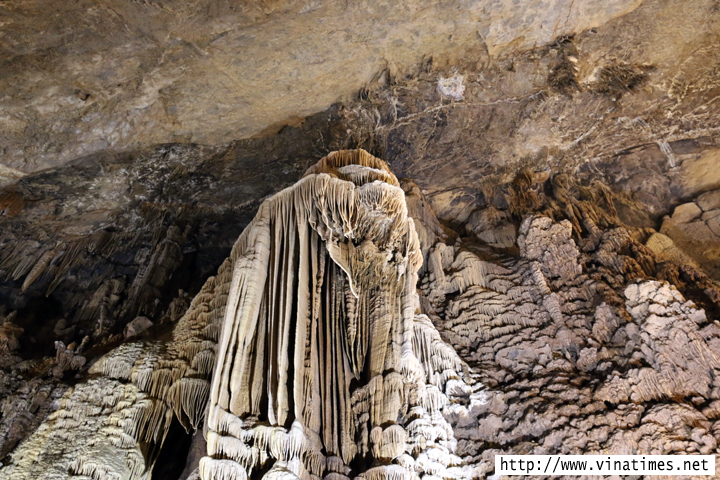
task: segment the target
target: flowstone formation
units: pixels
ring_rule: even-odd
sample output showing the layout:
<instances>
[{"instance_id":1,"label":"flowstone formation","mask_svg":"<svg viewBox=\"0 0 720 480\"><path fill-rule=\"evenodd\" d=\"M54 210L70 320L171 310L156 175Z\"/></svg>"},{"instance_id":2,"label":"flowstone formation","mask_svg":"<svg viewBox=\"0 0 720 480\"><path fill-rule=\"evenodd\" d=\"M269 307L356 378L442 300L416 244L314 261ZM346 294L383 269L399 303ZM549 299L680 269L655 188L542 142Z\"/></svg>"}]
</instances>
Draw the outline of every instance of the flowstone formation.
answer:
<instances>
[{"instance_id":1,"label":"flowstone formation","mask_svg":"<svg viewBox=\"0 0 720 480\"><path fill-rule=\"evenodd\" d=\"M453 431L440 412L449 401L446 393L468 397L473 393L465 366L452 349L441 342L431 323L416 314L419 308L415 285L422 258L412 219L408 218L403 191L385 163L362 151L332 153L310 169L301 181L264 203L257 216L238 241L231 257L235 266L212 384L207 423L208 456L200 461L201 479L242 479L267 470L263 478L391 479L414 478L421 474L460 478L464 471L454 451Z\"/></svg>"},{"instance_id":2,"label":"flowstone formation","mask_svg":"<svg viewBox=\"0 0 720 480\"><path fill-rule=\"evenodd\" d=\"M12 453L12 461L0 471L5 478L102 478L133 479L148 478L174 417L186 428L198 428L206 411L207 454L190 478L240 480L251 478L349 479L473 478L472 467L453 454L456 441L442 411L452 403L461 406L482 403L483 389L451 347L443 343L431 322L420 313L415 287L422 256L413 220L408 217L403 190L384 162L360 150L331 153L308 171L302 180L263 203L256 217L238 239L229 258L205 284L175 328L170 342L125 342L91 366L92 377L67 391L41 426Z\"/></svg>"},{"instance_id":3,"label":"flowstone formation","mask_svg":"<svg viewBox=\"0 0 720 480\"><path fill-rule=\"evenodd\" d=\"M618 221L612 199L599 184L587 189L561 176L537 182L532 175L524 175L528 182L515 182L508 201L521 219L512 248L503 250L467 237L446 235L419 207L419 201L407 195L413 218L425 218L427 256L418 284L423 310L438 328L440 334L477 373L487 389L485 402L455 413L447 409L457 443L456 454L475 466L479 478L492 474L496 454L649 454L658 455L719 454L720 428L720 367L717 354L720 338L717 319L718 285L680 257L666 258L670 248L680 251L667 236L663 256L653 251L652 235L645 246L635 236L640 235ZM504 229L497 228L495 238L504 239Z\"/></svg>"},{"instance_id":4,"label":"flowstone formation","mask_svg":"<svg viewBox=\"0 0 720 480\"><path fill-rule=\"evenodd\" d=\"M597 179L523 169L457 223L440 224L433 209L457 209L453 199L432 204L411 180L397 180L385 163L361 150L330 153L294 184L264 202L220 267L192 299L183 292L162 302L154 296L172 273L166 260L188 255L181 221L154 237L152 261L117 288L102 290L78 311L95 312L86 322L53 321L54 344L35 331L31 309L0 311L0 479L133 479L470 480L491 478L496 454L720 454L720 322L720 287L708 267L713 250L687 251L682 225L714 230L717 190L683 201L660 229L630 227L620 217L633 204ZM104 261L102 252L71 249L83 271L58 255L48 263L42 260L45 244L25 242L17 251L31 251L33 262L8 253L12 269L25 272L10 284L14 291L44 292L55 283L63 298L91 298L58 282L58 272L67 271L67 283ZM30 219L22 213L3 221L18 239L30 237L16 223ZM27 355L33 343L56 347L43 357ZM99 276L122 271L94 267L93 281L102 286ZM36 262L50 273L37 276ZM133 313L114 316L114 309Z\"/></svg>"}]
</instances>

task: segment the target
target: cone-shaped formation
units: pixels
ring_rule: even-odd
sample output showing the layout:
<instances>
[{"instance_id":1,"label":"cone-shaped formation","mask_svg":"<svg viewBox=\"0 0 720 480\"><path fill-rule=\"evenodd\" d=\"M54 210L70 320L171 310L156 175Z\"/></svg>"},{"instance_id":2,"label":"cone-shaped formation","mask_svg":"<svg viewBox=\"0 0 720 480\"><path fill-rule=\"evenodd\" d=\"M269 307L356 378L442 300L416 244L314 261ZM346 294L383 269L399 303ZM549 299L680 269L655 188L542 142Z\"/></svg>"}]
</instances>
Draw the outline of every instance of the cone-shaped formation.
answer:
<instances>
[{"instance_id":1,"label":"cone-shaped formation","mask_svg":"<svg viewBox=\"0 0 720 480\"><path fill-rule=\"evenodd\" d=\"M429 320L413 326L418 302L414 286L422 259L412 219L408 217L403 191L385 163L363 151L334 152L310 169L302 180L264 203L257 216L237 242L231 257L235 266L212 383L207 429L208 455L201 461L200 473L203 480L240 479L265 473L263 478L324 478L339 480L358 475L370 479L413 478L422 473L453 477L460 473L447 473L457 457L450 455L453 445L452 431L438 411L449 401L443 391L448 378L459 380L462 363L454 352L441 342Z\"/></svg>"}]
</instances>

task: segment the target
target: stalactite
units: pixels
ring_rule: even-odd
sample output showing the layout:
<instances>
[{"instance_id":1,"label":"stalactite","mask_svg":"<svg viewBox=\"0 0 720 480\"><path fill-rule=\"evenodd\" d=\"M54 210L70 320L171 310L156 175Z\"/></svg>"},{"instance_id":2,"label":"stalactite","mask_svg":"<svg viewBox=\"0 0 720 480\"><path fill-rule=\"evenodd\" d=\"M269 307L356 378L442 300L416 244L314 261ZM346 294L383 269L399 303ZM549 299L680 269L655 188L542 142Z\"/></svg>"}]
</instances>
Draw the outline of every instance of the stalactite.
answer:
<instances>
[{"instance_id":1,"label":"stalactite","mask_svg":"<svg viewBox=\"0 0 720 480\"><path fill-rule=\"evenodd\" d=\"M23 283L22 288L23 292L29 288L33 284L35 280L40 277L57 253L52 249L49 250L45 251L35 263L31 270L28 274Z\"/></svg>"},{"instance_id":2,"label":"stalactite","mask_svg":"<svg viewBox=\"0 0 720 480\"><path fill-rule=\"evenodd\" d=\"M13 453L12 462L0 471L10 479L49 479L66 478L68 473L101 478L142 479L149 472L155 459L144 455L141 445L162 444L174 415L187 429L200 427L208 399L210 374L215 338L211 333L218 330L223 318L224 304L217 302L226 296L232 273L227 261L215 276L208 279L186 313L177 323L170 342L133 342L123 344L101 358L90 369L90 373L102 377L81 383L67 392L61 401L63 405ZM58 372L74 368L85 359L63 346L58 351ZM38 463L51 463L54 468L44 471L38 468ZM76 428L82 425L96 426L85 432ZM87 451L87 445L95 445L88 454L78 455ZM63 444L62 449L54 446L59 442Z\"/></svg>"}]
</instances>

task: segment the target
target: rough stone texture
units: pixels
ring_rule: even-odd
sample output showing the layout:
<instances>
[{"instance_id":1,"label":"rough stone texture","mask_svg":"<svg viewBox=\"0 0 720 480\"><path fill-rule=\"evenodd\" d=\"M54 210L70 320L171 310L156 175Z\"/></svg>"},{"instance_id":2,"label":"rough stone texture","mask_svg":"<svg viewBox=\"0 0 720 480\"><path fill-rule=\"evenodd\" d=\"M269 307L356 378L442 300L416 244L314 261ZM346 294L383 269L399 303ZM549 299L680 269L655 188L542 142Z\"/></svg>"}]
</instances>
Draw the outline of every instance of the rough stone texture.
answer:
<instances>
[{"instance_id":1,"label":"rough stone texture","mask_svg":"<svg viewBox=\"0 0 720 480\"><path fill-rule=\"evenodd\" d=\"M621 218L630 225L657 228L657 222L676 205L717 187L718 126L715 99L719 81L709 65L717 65L713 44L720 14L713 2L680 2L660 0L645 2L636 10L598 27L521 54L489 57L480 62L463 61L454 68L463 78L463 100L456 100L438 92L438 79L453 74L449 69L428 67L411 78L397 78L388 86L371 84L359 100L345 107L348 128L358 141L387 160L399 176L412 177L426 195L440 219L459 228L465 225L474 210L491 204L500 211L507 209L498 197L498 187L509 183L523 167L543 176L553 171L579 175L589 182L601 180L622 197L616 203Z\"/></svg>"},{"instance_id":2,"label":"rough stone texture","mask_svg":"<svg viewBox=\"0 0 720 480\"><path fill-rule=\"evenodd\" d=\"M418 285L421 309L488 388L483 398L452 402L444 413L458 442L456 454L481 477L491 474L494 453L622 453L719 452L717 358L720 313L718 220L720 208L717 40L719 10L713 1L646 0L593 16L574 2L566 31L535 28L564 11L540 5L468 7L455 25L447 6L397 11L368 3L346 12L324 5L300 15L301 4L283 5L243 6L241 13L228 13L229 4L199 11L197 2L182 5L139 3L63 4L56 18L33 2L1 7L6 60L0 78L4 93L0 193L0 460L5 466L24 438L83 404L91 424L104 399L72 397L89 381L89 371L108 350L129 348L122 334L129 321L143 315L155 324L138 339L163 349L203 283L219 266L263 199L296 182L307 167L332 150L362 146L386 160L401 180L424 260ZM167 425L168 439L148 454L160 476L199 475L198 460L182 457L194 445L176 418ZM221 142L257 132L276 122L294 124L264 138L203 146L186 141ZM148 395L128 379L105 379L128 390L128 403ZM342 96L345 101L311 118L287 118L321 109ZM152 368L170 376L176 358L166 357ZM527 25L517 19L537 7L544 13ZM335 14L331 36L317 18ZM493 26L479 35L466 27L472 23ZM366 42L379 51L344 48ZM351 28L345 15L358 16L367 16ZM139 146L122 154L102 149ZM62 166L23 177L26 173L50 165ZM181 143L147 146L166 139Z\"/></svg>"},{"instance_id":3,"label":"rough stone texture","mask_svg":"<svg viewBox=\"0 0 720 480\"><path fill-rule=\"evenodd\" d=\"M369 1L345 3L299 0L224 2L205 0L138 1L110 0L81 2L39 1L5 4L0 9L0 53L1 77L0 155L4 166L30 173L106 148L125 149L176 140L215 144L248 137L329 108L332 103L353 94L387 69L394 76L406 75L429 57L439 64L449 65L463 58L476 58L509 50L530 48L602 23L637 8L641 0L616 0L599 3L586 0L550 0L535 4L457 0L442 3Z\"/></svg>"},{"instance_id":4,"label":"rough stone texture","mask_svg":"<svg viewBox=\"0 0 720 480\"><path fill-rule=\"evenodd\" d=\"M704 194L697 198L695 202L686 203L676 207L672 215L665 217L660 232L668 236L681 251L685 252L697 265L701 265L715 279L720 278L720 205L718 201L720 190L716 190Z\"/></svg>"},{"instance_id":5,"label":"rough stone texture","mask_svg":"<svg viewBox=\"0 0 720 480\"><path fill-rule=\"evenodd\" d=\"M0 463L7 464L7 455L55 409L70 386L87 375L87 370L100 356L123 341L123 328L140 313L157 324L147 339L167 342L168 333L185 313L191 300L211 273L215 272L264 196L295 181L328 148L324 142L334 138L326 115L307 121L303 128L289 128L271 139L240 142L214 149L190 145L166 145L130 154L93 156L52 171L27 177L0 194L6 201L1 217L0 318ZM89 360L80 371L58 367L56 342L62 342L74 353L88 336L90 344L82 355ZM249 169L261 157L267 166L276 162L279 168ZM181 438L182 427L170 431ZM167 174L174 180L166 184Z\"/></svg>"},{"instance_id":6,"label":"rough stone texture","mask_svg":"<svg viewBox=\"0 0 720 480\"><path fill-rule=\"evenodd\" d=\"M141 152L85 158L53 171L27 177L2 193L10 205L0 220L0 277L0 313L22 312L21 326L27 333L19 348L29 348L33 342L43 344L34 354L53 353L53 340L79 343L86 334L100 339L108 334L120 334L127 323L142 314L153 320L177 320L182 314L180 290L194 294L227 255L240 232L251 219L262 198L294 182L329 147L324 143L334 138L325 116L307 122L303 129L288 129L277 137L263 141L246 141L215 148L186 145L165 145ZM250 168L262 157L267 169Z\"/></svg>"},{"instance_id":7,"label":"rough stone texture","mask_svg":"<svg viewBox=\"0 0 720 480\"><path fill-rule=\"evenodd\" d=\"M529 216L521 223L518 240L519 256L509 256L482 246L471 236L449 245L439 240L430 250L427 269L418 286L427 301L422 302L444 340L453 345L488 387L486 402L454 416L458 455L468 462L476 462L480 471L491 474L494 454L717 454L719 436L715 405L719 394L717 349L720 331L701 309L666 282L647 279L662 272L663 265L627 235L626 229L599 227L602 233L591 242L592 230L577 236L567 219L557 223L545 216Z\"/></svg>"},{"instance_id":8,"label":"rough stone texture","mask_svg":"<svg viewBox=\"0 0 720 480\"><path fill-rule=\"evenodd\" d=\"M720 363L714 353L720 345L720 331L713 320L720 310L720 289L705 274L679 257L663 258L634 238L643 231L629 229L616 217L612 194L601 184L589 189L562 175L535 177L528 173L504 187L508 211L505 221L516 228L517 236L511 247L495 248L474 235L464 236L440 225L416 184L404 181L408 211L416 221L424 264L419 273L420 306L433 323L420 314L414 317L416 338L434 338L451 344L468 367L467 378L488 389L472 392L448 375L463 368L431 370L430 379L445 382L441 412L454 440L430 447L456 451L440 478L483 478L492 473L495 453L610 453L627 454L718 453L720 386ZM168 340L124 343L92 365L90 371L101 378L80 379L79 386L68 389L66 379L102 350L85 351L86 345L57 345L56 358L25 361L15 355L21 335L22 310L3 321L5 371L3 425L9 433L4 451L16 450L4 472L11 476L41 475L43 462L52 462L57 473L69 468L79 474L118 471L132 479L163 455L156 450L140 451L135 445L143 439L160 444L174 417L188 428L197 427L208 390L207 382L233 270L228 262L206 284ZM371 433L367 439L374 455L389 471L376 466L365 474L375 479L399 473L398 467L413 472L441 471L434 456L388 430L388 436ZM213 465L189 470L190 479L220 471L228 478L245 478L232 459L248 466L250 451L212 435ZM97 454L76 456L70 453L84 444L72 434L64 450L55 447L75 421L101 433ZM294 428L280 435L272 454L278 459L313 440L301 440ZM712 207L713 193L679 210L680 217L693 220L700 206ZM430 434L428 427L398 418L403 429ZM169 319L184 301L181 294L179 302L167 307ZM309 455L305 469L323 469ZM121 432L110 428L118 418L125 418ZM344 475L340 460L325 460ZM105 458L127 459L119 464L96 461ZM107 342L106 334L96 336L95 343ZM242 427L265 431L250 422ZM437 358L453 358L450 349ZM262 438L233 431L242 438ZM68 326L59 322L55 329L61 332ZM443 428L435 418L432 428Z\"/></svg>"},{"instance_id":9,"label":"rough stone texture","mask_svg":"<svg viewBox=\"0 0 720 480\"><path fill-rule=\"evenodd\" d=\"M142 479L153 467L174 419L188 429L197 429L206 410L207 456L199 461L200 478L238 480L254 476L308 479L327 475L391 480L399 476L438 475L444 478L471 478L474 470L453 454L456 444L451 427L441 413L448 405L469 403L479 388L454 350L443 342L427 317L415 314L419 306L415 286L422 255L399 183L381 160L359 150L332 153L309 170L301 181L264 202L254 220L241 235L215 277L209 278L166 342L129 342L121 345L95 362L88 372L96 375L69 389L39 428L16 449L1 472L6 479L76 477ZM79 354L86 341L74 350L57 341L58 379L66 369L79 370L86 362ZM150 320L140 316L128 324L126 331Z\"/></svg>"}]
</instances>

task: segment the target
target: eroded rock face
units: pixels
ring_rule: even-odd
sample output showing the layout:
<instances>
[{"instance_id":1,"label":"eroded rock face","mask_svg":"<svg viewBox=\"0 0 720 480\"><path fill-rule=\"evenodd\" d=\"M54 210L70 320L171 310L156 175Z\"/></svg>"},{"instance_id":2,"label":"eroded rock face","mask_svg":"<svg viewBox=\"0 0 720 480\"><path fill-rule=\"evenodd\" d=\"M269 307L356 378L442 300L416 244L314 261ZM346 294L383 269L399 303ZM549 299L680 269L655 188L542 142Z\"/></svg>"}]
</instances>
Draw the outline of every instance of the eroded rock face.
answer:
<instances>
[{"instance_id":1,"label":"eroded rock face","mask_svg":"<svg viewBox=\"0 0 720 480\"><path fill-rule=\"evenodd\" d=\"M632 12L600 26L521 53L484 58L472 64L460 62L453 68L426 68L409 78L395 78L391 85L369 84L358 100L346 103L347 128L363 147L386 159L399 177L411 177L423 191L441 221L461 232L478 230L487 244L509 236L510 231L500 232L498 215L486 208L491 205L503 215L507 209L503 190L523 168L545 177L562 172L583 179L586 185L602 180L615 194L619 217L628 225L659 230L659 222L675 207L717 187L718 134L717 109L713 100L718 84L708 65L716 65L713 43L719 12L712 2L694 2L689 10L687 2L646 1ZM462 76L462 100L441 93L439 81ZM498 229L497 238L481 232L486 229Z\"/></svg>"},{"instance_id":2,"label":"eroded rock face","mask_svg":"<svg viewBox=\"0 0 720 480\"><path fill-rule=\"evenodd\" d=\"M302 181L265 202L215 277L209 279L174 329L170 342L127 342L95 362L89 372L101 375L68 390L39 429L16 450L3 473L10 478L62 478L66 475L103 476L132 479L143 477L156 460L156 451L142 446L163 443L173 417L187 428L198 428L210 395L206 426L208 455L199 462L200 478L242 479L265 470L264 476L348 478L350 474L376 480L424 473L469 478L472 469L452 454L455 444L452 429L440 412L449 404L471 396L479 388L462 361L440 338L427 318L417 317L416 272L422 258L412 220L408 218L402 188L384 163L363 151L333 153L309 170ZM58 354L62 369L83 367L85 359L60 343ZM211 389L208 382L215 363Z\"/></svg>"},{"instance_id":3,"label":"eroded rock face","mask_svg":"<svg viewBox=\"0 0 720 480\"><path fill-rule=\"evenodd\" d=\"M485 402L455 416L458 446L456 454L469 462L476 461L480 471L492 474L494 454L666 454L717 453L718 434L715 409L718 395L716 345L720 340L718 326L670 283L649 279L663 271L662 261L638 244L632 258L625 256L635 242L623 228L604 228L594 241L587 223L581 235L574 235L571 222L531 215L522 222L518 239L519 255L510 257L477 244L472 238L449 245L440 240L430 251L427 270L420 278L419 288L426 300L422 302L441 335L480 376L489 389Z\"/></svg>"},{"instance_id":4,"label":"eroded rock face","mask_svg":"<svg viewBox=\"0 0 720 480\"><path fill-rule=\"evenodd\" d=\"M438 65L450 65L466 57L475 59L517 49L527 49L602 24L637 7L641 0L595 2L584 0L559 0L537 3L451 1L447 3L404 2L400 4L372 0L348 5L334 2L284 0L221 3L205 0L152 2L111 1L100 4L88 1L70 3L31 1L1 7L0 60L3 66L0 130L1 177L16 177L23 172L33 172L105 149L125 150L160 143L181 141L216 144L249 137L327 109L331 104L351 95L386 71L395 78L412 72L431 59Z\"/></svg>"},{"instance_id":5,"label":"eroded rock face","mask_svg":"<svg viewBox=\"0 0 720 480\"><path fill-rule=\"evenodd\" d=\"M676 207L672 215L665 217L659 233L668 236L681 251L686 252L689 257L688 261L697 266L701 265L716 279L720 277L720 190L714 190L701 195L693 202L682 204Z\"/></svg>"},{"instance_id":6,"label":"eroded rock face","mask_svg":"<svg viewBox=\"0 0 720 480\"><path fill-rule=\"evenodd\" d=\"M0 396L2 403L0 421L0 462L8 464L8 454L60 405L60 400L71 385L83 380L101 355L125 341L125 326L140 315L151 319L155 326L142 332L143 341L157 340L166 350L169 336L210 274L217 270L245 225L250 221L262 197L294 182L309 165L317 161L318 155L307 156L292 147L298 140L311 150L324 149L321 139L332 140L324 119L286 132L294 141L246 141L216 149L195 146L165 145L144 152L88 158L60 169L24 179L0 195L5 202L1 211L0 326L3 356L0 362ZM261 155L268 169L250 171L247 167ZM162 357L174 367L162 374L174 378L178 365L175 357ZM182 425L170 425L171 432L182 431ZM174 172L172 185L166 183L168 173ZM56 342L62 342L63 348L55 349ZM169 426L160 424L162 433Z\"/></svg>"},{"instance_id":7,"label":"eroded rock face","mask_svg":"<svg viewBox=\"0 0 720 480\"><path fill-rule=\"evenodd\" d=\"M718 214L717 29L719 10L713 1L576 2L543 5L499 3L385 6L374 2L351 6L293 3L229 5L131 3L65 4L53 10L32 2L1 7L5 91L0 149L0 247L0 461L11 478L103 475L177 477L172 462L193 479L200 478L199 460L208 450L200 431L236 260L252 254L250 246L222 264L264 200L299 180L306 169L333 150L362 146L386 160L400 181L381 162L350 168L325 162L310 173L359 191L378 179L396 201L403 189L407 214L383 207L372 211L395 232L411 217L419 244L383 246L377 234L353 234L359 218L326 216L342 203L335 194L310 195L314 209L293 211L296 219L323 218L303 230L265 224L261 229L289 231L296 244L313 243L311 258L323 258L327 275L308 287L291 285L296 298L336 298L314 322L355 334L339 335L330 382L340 394L328 401L324 378L311 377L295 337L282 344L257 331L241 337L260 351L291 349L284 396L248 393L249 408L216 403L204 475L250 476L399 477L483 478L491 474L495 453L718 453L717 321L720 315ZM387 304L388 295L406 299L417 311L360 315L354 272L371 284L401 278L393 293L372 292L364 303ZM370 375L368 344L407 351L408 339L421 370L395 367ZM282 278L302 278L301 253L267 246L286 255L254 297L268 305L268 289ZM206 146L254 134L275 123L295 124L267 137ZM388 341L359 340L372 323L389 327ZM298 325L266 311L256 317L257 325ZM217 381L213 391L241 398L246 390ZM238 372L253 362L254 353L238 348ZM183 427L196 432L192 447L179 447ZM324 343L316 337L307 349L311 365ZM416 305L409 285L420 255ZM248 266L244 273L260 286L262 269ZM281 218L280 202L257 218ZM312 117L300 118L339 99L344 102ZM297 399L310 404L332 404L318 413ZM101 435L89 451L86 436ZM395 353L377 357L394 365ZM24 176L52 164L59 168ZM186 142L147 147L157 141Z\"/></svg>"}]
</instances>

